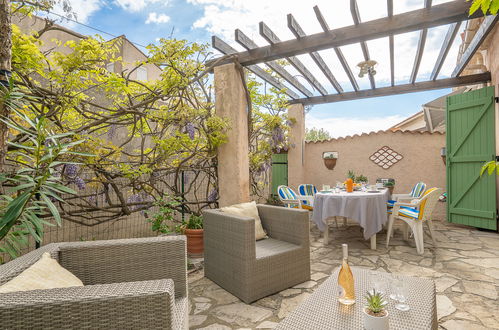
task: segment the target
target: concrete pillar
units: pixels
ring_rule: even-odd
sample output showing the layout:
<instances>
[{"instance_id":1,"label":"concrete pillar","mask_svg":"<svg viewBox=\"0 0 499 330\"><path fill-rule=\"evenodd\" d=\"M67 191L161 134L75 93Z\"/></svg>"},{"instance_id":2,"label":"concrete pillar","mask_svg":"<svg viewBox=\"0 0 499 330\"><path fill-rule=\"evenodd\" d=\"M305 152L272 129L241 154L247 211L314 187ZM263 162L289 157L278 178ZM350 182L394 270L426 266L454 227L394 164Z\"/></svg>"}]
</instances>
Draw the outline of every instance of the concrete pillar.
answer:
<instances>
[{"instance_id":1,"label":"concrete pillar","mask_svg":"<svg viewBox=\"0 0 499 330\"><path fill-rule=\"evenodd\" d=\"M249 151L248 140L248 124L247 101L240 73L235 64L232 63L220 66L214 68L215 96L215 107L217 115L226 119L230 126L228 133L228 142L219 147L218 152L218 174L219 196L219 206L222 207L239 203L250 201Z\"/></svg>"},{"instance_id":2,"label":"concrete pillar","mask_svg":"<svg viewBox=\"0 0 499 330\"><path fill-rule=\"evenodd\" d=\"M290 120L294 122L291 126L290 135L290 146L288 150L288 185L296 190L300 184L305 183L304 160L305 121L304 106L301 104L293 104L288 107L288 116Z\"/></svg>"}]
</instances>

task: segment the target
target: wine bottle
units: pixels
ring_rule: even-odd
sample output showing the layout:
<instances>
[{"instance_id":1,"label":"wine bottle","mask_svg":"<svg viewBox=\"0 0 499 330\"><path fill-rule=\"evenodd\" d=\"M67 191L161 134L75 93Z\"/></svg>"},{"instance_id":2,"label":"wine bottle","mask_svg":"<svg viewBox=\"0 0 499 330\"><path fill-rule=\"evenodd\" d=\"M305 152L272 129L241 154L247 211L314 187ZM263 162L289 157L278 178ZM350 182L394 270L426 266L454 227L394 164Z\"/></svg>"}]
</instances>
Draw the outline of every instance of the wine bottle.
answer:
<instances>
[{"instance_id":1,"label":"wine bottle","mask_svg":"<svg viewBox=\"0 0 499 330\"><path fill-rule=\"evenodd\" d=\"M341 268L339 272L338 278L339 296L338 298L339 302L345 305L351 305L355 303L354 278L352 272L348 263L348 244L342 244L343 255L343 259Z\"/></svg>"}]
</instances>

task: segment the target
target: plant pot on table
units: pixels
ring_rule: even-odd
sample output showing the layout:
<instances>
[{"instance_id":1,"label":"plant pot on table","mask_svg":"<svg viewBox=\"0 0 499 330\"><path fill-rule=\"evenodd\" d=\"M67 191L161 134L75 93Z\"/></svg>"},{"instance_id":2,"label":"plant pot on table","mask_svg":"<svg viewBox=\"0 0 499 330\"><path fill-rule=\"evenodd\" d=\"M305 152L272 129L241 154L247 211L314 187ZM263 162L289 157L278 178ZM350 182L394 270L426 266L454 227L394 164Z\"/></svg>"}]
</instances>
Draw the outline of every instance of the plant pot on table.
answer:
<instances>
[{"instance_id":1,"label":"plant pot on table","mask_svg":"<svg viewBox=\"0 0 499 330\"><path fill-rule=\"evenodd\" d=\"M389 328L389 315L387 310L385 308L384 312L384 316L374 316L370 314L367 312L367 308L363 308L363 321L364 329L369 330L388 330Z\"/></svg>"}]
</instances>

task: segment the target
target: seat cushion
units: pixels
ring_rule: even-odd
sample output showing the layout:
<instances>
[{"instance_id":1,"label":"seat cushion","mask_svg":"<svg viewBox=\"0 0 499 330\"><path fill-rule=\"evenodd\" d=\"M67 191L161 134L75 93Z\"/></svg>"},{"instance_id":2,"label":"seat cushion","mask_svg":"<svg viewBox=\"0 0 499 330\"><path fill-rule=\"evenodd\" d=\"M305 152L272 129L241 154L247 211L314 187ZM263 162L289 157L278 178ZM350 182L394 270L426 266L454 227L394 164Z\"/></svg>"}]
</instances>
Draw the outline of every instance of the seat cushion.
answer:
<instances>
[{"instance_id":1,"label":"seat cushion","mask_svg":"<svg viewBox=\"0 0 499 330\"><path fill-rule=\"evenodd\" d=\"M388 207L390 208L394 206L394 202L395 203L397 202L394 200L388 200L387 204L387 208Z\"/></svg>"},{"instance_id":2,"label":"seat cushion","mask_svg":"<svg viewBox=\"0 0 499 330\"><path fill-rule=\"evenodd\" d=\"M298 245L270 238L269 238L258 241L255 245L256 247L256 259L264 258L288 252L294 250L298 249L301 247Z\"/></svg>"},{"instance_id":3,"label":"seat cushion","mask_svg":"<svg viewBox=\"0 0 499 330\"><path fill-rule=\"evenodd\" d=\"M258 209L255 201L237 204L231 206L225 207L220 208L221 211L232 215L247 217L255 219L255 236L256 240L264 239L264 238L268 237L262 226L261 220L258 213Z\"/></svg>"},{"instance_id":4,"label":"seat cushion","mask_svg":"<svg viewBox=\"0 0 499 330\"><path fill-rule=\"evenodd\" d=\"M14 292L19 291L27 291L41 289L47 289L83 286L83 282L70 272L64 268L54 259L52 259L49 253L45 251L39 260L11 280L0 287L0 293Z\"/></svg>"},{"instance_id":5,"label":"seat cushion","mask_svg":"<svg viewBox=\"0 0 499 330\"><path fill-rule=\"evenodd\" d=\"M414 208L410 208L406 207L407 208L401 208L399 211L399 216L401 216L414 219L418 219L419 217L419 212L418 210Z\"/></svg>"}]
</instances>

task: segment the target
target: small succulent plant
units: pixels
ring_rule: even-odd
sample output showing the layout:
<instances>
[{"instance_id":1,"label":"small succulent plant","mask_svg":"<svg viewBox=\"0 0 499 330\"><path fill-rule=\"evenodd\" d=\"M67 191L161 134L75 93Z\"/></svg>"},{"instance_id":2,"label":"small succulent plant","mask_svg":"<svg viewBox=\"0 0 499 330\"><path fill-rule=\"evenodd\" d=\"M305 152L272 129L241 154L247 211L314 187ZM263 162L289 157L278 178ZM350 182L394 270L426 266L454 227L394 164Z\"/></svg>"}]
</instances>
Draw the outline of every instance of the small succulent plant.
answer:
<instances>
[{"instance_id":1,"label":"small succulent plant","mask_svg":"<svg viewBox=\"0 0 499 330\"><path fill-rule=\"evenodd\" d=\"M367 306L366 304L366 309L370 311L372 314L377 315L383 312L384 308L387 303L383 295L379 292L377 292L374 288L372 292L368 291L366 296Z\"/></svg>"}]
</instances>

